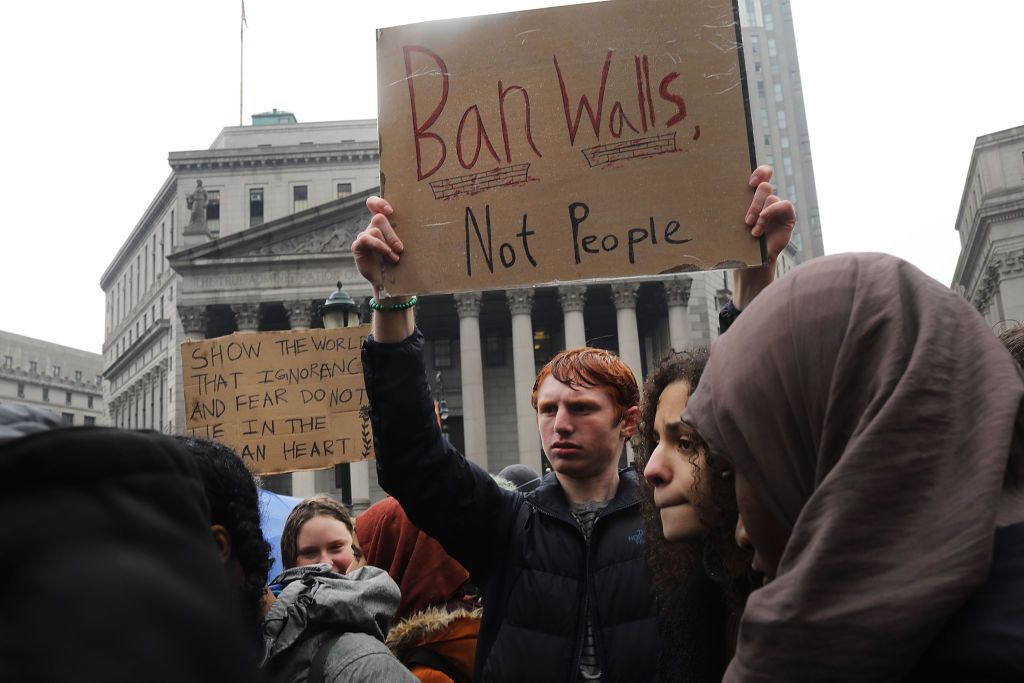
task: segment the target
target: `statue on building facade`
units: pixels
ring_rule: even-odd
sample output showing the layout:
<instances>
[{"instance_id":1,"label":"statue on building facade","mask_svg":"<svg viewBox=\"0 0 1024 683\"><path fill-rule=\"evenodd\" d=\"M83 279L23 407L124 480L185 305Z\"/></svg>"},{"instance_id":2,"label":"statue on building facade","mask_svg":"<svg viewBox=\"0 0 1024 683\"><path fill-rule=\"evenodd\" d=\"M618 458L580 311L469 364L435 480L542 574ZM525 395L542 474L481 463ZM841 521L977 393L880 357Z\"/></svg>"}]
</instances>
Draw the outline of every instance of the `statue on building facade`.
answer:
<instances>
[{"instance_id":1,"label":"statue on building facade","mask_svg":"<svg viewBox=\"0 0 1024 683\"><path fill-rule=\"evenodd\" d=\"M202 184L202 180L197 180L195 190L190 194L186 194L186 198L187 206L190 212L190 219L184 230L184 234L207 234L207 227L206 210L208 202L207 193Z\"/></svg>"}]
</instances>

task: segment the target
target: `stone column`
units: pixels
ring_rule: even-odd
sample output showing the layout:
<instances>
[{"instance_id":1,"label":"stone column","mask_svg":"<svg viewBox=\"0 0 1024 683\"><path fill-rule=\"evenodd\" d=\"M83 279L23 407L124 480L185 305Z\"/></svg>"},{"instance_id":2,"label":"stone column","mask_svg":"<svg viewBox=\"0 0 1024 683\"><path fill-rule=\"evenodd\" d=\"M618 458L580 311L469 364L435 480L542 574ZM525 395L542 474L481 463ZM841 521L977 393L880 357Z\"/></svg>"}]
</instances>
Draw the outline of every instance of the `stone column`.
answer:
<instances>
[{"instance_id":1,"label":"stone column","mask_svg":"<svg viewBox=\"0 0 1024 683\"><path fill-rule=\"evenodd\" d=\"M241 304L232 304L231 308L235 315L236 321L236 326L239 332L254 332L258 331L259 323L259 303L243 303Z\"/></svg>"},{"instance_id":2,"label":"stone column","mask_svg":"<svg viewBox=\"0 0 1024 683\"><path fill-rule=\"evenodd\" d=\"M670 343L673 350L677 352L685 350L689 343L689 327L687 309L692 281L690 277L677 277L669 278L663 282L668 310L668 316Z\"/></svg>"},{"instance_id":3,"label":"stone column","mask_svg":"<svg viewBox=\"0 0 1024 683\"><path fill-rule=\"evenodd\" d=\"M192 339L205 339L206 335L207 315L205 306L187 306L179 305L177 308L186 337Z\"/></svg>"},{"instance_id":4,"label":"stone column","mask_svg":"<svg viewBox=\"0 0 1024 683\"><path fill-rule=\"evenodd\" d=\"M352 510L353 514L357 514L367 509L370 504L370 492L369 479L370 475L369 462L365 460L350 463L351 497L352 495Z\"/></svg>"},{"instance_id":5,"label":"stone column","mask_svg":"<svg viewBox=\"0 0 1024 683\"><path fill-rule=\"evenodd\" d=\"M334 472L333 467L325 470L311 470L292 472L291 478L292 495L296 497L307 498L318 493L327 493L332 487L331 478ZM311 327L312 305L310 301L297 300L282 302L292 330L305 330Z\"/></svg>"},{"instance_id":6,"label":"stone column","mask_svg":"<svg viewBox=\"0 0 1024 683\"><path fill-rule=\"evenodd\" d=\"M290 324L290 328L294 330L305 330L310 328L312 324L313 305L310 301L299 300L283 302L284 307Z\"/></svg>"},{"instance_id":7,"label":"stone column","mask_svg":"<svg viewBox=\"0 0 1024 683\"><path fill-rule=\"evenodd\" d=\"M586 340L584 313L584 307L586 295L586 285L565 285L558 288L558 294L563 313L565 344L566 349L586 347Z\"/></svg>"},{"instance_id":8,"label":"stone column","mask_svg":"<svg viewBox=\"0 0 1024 683\"><path fill-rule=\"evenodd\" d=\"M630 366L634 373L638 382L642 384L642 374L641 353L636 314L636 303L639 285L631 282L620 282L611 285L612 296L616 310L618 345L620 358Z\"/></svg>"},{"instance_id":9,"label":"stone column","mask_svg":"<svg viewBox=\"0 0 1024 683\"><path fill-rule=\"evenodd\" d=\"M460 361L463 417L466 457L485 469L487 468L487 442L484 397L482 360L479 323L481 295L478 291L454 295L460 323Z\"/></svg>"},{"instance_id":10,"label":"stone column","mask_svg":"<svg viewBox=\"0 0 1024 683\"><path fill-rule=\"evenodd\" d=\"M512 318L512 330L515 402L519 462L540 473L542 465L536 415L531 404L531 389L536 376L533 343L533 333L531 313L534 294L533 289L517 289L505 291L506 297Z\"/></svg>"}]
</instances>

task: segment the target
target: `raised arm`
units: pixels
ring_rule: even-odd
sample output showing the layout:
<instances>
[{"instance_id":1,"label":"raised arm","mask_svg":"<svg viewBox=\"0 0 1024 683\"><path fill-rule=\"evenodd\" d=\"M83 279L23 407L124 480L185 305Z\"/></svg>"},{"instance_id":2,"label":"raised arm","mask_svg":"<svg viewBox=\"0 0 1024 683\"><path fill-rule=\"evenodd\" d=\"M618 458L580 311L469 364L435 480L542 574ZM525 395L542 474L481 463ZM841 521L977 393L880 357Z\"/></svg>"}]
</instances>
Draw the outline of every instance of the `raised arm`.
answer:
<instances>
[{"instance_id":1,"label":"raised arm","mask_svg":"<svg viewBox=\"0 0 1024 683\"><path fill-rule=\"evenodd\" d=\"M441 434L435 416L433 401L422 360L423 336L415 329L413 308L392 308L407 302L407 297L378 300L384 310L374 309L372 338L364 344L362 360L376 453L379 484L397 499L414 524L444 545L446 551L467 568L478 582L486 579L496 554L500 553L521 497L500 489L487 472L467 460ZM352 245L358 271L369 281L377 298L385 264L397 264L404 247L388 218L393 209L383 199L372 197L366 203L373 215L369 224Z\"/></svg>"},{"instance_id":2,"label":"raised arm","mask_svg":"<svg viewBox=\"0 0 1024 683\"><path fill-rule=\"evenodd\" d=\"M767 244L768 264L734 271L735 290L733 300L734 306L741 311L766 287L774 280L777 261L779 256L789 243L796 221L795 209L790 201L781 199L773 193L773 188L770 182L774 171L770 166L763 165L754 170L749 180L750 186L756 188L754 196L745 216L745 223L751 227L751 234L756 237L765 236Z\"/></svg>"}]
</instances>

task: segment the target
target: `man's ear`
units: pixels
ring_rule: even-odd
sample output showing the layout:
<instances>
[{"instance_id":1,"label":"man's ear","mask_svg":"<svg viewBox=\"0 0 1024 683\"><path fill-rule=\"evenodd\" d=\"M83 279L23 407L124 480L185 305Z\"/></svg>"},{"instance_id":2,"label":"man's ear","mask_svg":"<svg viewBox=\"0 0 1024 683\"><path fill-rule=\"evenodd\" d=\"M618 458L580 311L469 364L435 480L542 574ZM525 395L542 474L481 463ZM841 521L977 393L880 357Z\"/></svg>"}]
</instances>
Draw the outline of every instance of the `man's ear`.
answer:
<instances>
[{"instance_id":1,"label":"man's ear","mask_svg":"<svg viewBox=\"0 0 1024 683\"><path fill-rule=\"evenodd\" d=\"M623 428L622 435L627 439L633 436L637 433L640 416L640 412L638 406L634 406L627 409L623 415Z\"/></svg>"},{"instance_id":2,"label":"man's ear","mask_svg":"<svg viewBox=\"0 0 1024 683\"><path fill-rule=\"evenodd\" d=\"M217 548L218 554L223 563L227 563L232 554L232 543L230 534L223 525L215 524L210 527Z\"/></svg>"}]
</instances>

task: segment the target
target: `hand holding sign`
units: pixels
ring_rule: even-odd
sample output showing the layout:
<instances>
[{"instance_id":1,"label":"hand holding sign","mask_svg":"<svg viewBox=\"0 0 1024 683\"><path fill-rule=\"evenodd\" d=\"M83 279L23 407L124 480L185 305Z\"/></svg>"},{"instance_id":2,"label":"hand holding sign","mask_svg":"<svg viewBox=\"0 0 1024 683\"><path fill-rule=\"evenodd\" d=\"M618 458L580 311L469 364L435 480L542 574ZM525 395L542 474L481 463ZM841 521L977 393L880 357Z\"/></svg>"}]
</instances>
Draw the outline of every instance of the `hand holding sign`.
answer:
<instances>
[{"instance_id":1,"label":"hand holding sign","mask_svg":"<svg viewBox=\"0 0 1024 683\"><path fill-rule=\"evenodd\" d=\"M796 223L796 216L793 204L787 200L781 200L774 192L770 183L773 173L772 167L765 165L756 168L749 180L749 186L756 188L754 197L745 217L746 225L752 226L751 234L756 237L765 236L767 259L766 265L734 271L735 286L734 305L741 310L774 280L777 259L789 243Z\"/></svg>"}]
</instances>

